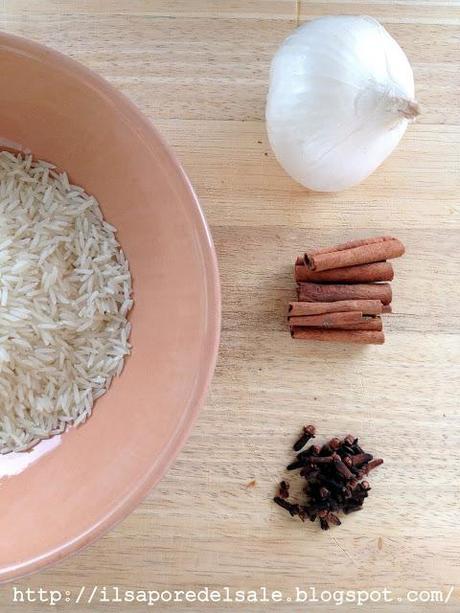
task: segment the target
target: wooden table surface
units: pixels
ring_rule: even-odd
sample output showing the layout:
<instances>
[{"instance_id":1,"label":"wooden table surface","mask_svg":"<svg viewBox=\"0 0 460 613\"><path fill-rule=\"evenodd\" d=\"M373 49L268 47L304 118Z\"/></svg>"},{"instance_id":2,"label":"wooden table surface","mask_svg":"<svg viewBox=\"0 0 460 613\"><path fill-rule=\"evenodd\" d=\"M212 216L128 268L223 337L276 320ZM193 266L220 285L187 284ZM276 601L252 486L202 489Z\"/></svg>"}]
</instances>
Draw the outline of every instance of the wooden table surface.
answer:
<instances>
[{"instance_id":1,"label":"wooden table surface","mask_svg":"<svg viewBox=\"0 0 460 613\"><path fill-rule=\"evenodd\" d=\"M319 590L389 588L402 603L376 604L366 610L435 611L440 604L408 604L404 598L407 590L449 589L460 577L459 506L459 305L459 68L458 64L459 2L435 0L363 1L335 0L5 0L0 5L0 27L56 48L92 68L129 96L159 128L176 150L197 191L213 233L220 264L223 296L222 339L218 364L208 401L189 441L162 482L130 517L91 547L53 568L15 585L76 591L81 585L153 589L219 588L289 590L314 586ZM380 20L406 51L414 67L417 97L424 111L390 159L362 185L337 195L308 193L284 174L270 151L264 127L264 107L270 58L281 41L300 22L323 14L369 14ZM395 262L394 313L387 320L386 346L366 348L293 342L285 328L285 307L294 294L291 266L295 255L308 246L326 245L351 238L392 232L407 244L407 256ZM359 433L366 448L385 458L385 465L372 476L373 491L363 512L347 518L342 527L323 533L314 525L292 520L271 502L275 485L289 457L292 441L304 423L315 423L323 437ZM101 612L148 610L137 604L62 605L60 610ZM44 611L45 604L11 605L11 586L0 590L0 610ZM298 611L292 604L257 604L243 610ZM460 592L457 586L443 611L459 611ZM232 609L237 605L194 605L187 610ZM311 605L321 611L352 610L353 606ZM183 611L185 604L168 607ZM254 478L255 488L245 487Z\"/></svg>"}]
</instances>

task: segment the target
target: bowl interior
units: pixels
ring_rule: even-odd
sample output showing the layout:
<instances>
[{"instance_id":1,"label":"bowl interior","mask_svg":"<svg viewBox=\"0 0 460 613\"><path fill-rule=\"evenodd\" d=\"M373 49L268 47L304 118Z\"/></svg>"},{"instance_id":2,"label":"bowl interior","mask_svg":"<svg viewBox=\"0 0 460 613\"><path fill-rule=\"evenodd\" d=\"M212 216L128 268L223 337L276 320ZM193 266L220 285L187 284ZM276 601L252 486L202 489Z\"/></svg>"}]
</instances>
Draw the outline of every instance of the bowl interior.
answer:
<instances>
[{"instance_id":1,"label":"bowl interior","mask_svg":"<svg viewBox=\"0 0 460 613\"><path fill-rule=\"evenodd\" d=\"M118 235L133 274L135 305L131 315L133 354L128 358L122 377L115 380L109 392L96 403L92 418L83 426L69 431L18 475L0 478L0 580L7 580L35 570L87 544L133 509L150 487L159 480L184 441L204 397L213 370L218 343L219 311L219 287L213 246L195 196L183 172L148 121L124 98L98 77L71 60L45 48L18 38L0 35L0 145L25 150L68 171L71 180L97 197L107 220L119 229ZM13 460L0 457L0 477L3 463Z\"/></svg>"}]
</instances>

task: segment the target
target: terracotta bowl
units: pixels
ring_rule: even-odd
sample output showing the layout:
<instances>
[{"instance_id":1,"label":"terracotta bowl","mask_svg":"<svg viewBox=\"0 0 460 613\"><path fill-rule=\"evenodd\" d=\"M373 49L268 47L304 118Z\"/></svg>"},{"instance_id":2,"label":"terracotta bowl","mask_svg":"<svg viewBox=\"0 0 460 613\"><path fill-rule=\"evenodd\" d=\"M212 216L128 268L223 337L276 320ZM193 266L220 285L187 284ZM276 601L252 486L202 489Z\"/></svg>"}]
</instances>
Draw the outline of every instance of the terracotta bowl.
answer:
<instances>
[{"instance_id":1,"label":"terracotta bowl","mask_svg":"<svg viewBox=\"0 0 460 613\"><path fill-rule=\"evenodd\" d=\"M120 378L115 380L109 392L96 403L94 413L86 424L39 445L29 454L10 454L0 458L0 581L10 580L49 565L87 545L131 512L163 475L185 441L205 397L216 361L220 322L220 294L216 259L211 237L192 187L176 159L147 119L128 100L100 78L77 63L49 49L23 39L0 34L0 145L27 151L68 171L71 179L98 198L107 220L119 229L119 239L129 259L134 281L135 305L131 315L133 352Z\"/></svg>"}]
</instances>

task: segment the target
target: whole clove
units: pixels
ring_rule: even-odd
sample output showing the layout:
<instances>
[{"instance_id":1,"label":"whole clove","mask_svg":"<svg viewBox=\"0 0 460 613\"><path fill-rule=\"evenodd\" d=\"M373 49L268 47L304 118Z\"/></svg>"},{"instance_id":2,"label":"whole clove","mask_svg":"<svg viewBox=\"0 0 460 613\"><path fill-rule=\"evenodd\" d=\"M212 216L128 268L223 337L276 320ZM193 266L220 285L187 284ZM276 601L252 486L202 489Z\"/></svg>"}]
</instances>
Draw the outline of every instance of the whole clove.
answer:
<instances>
[{"instance_id":1,"label":"whole clove","mask_svg":"<svg viewBox=\"0 0 460 613\"><path fill-rule=\"evenodd\" d=\"M383 463L383 459L374 459L372 454L363 451L356 437L348 434L343 440L335 436L322 446L312 445L304 449L306 443L317 434L313 425L303 427L303 433L294 446L294 450L298 452L295 460L288 465L288 471L300 470L300 475L305 481L304 492L306 501L293 502L289 500L289 484L286 480L280 481L278 495L274 497L274 502L289 512L291 516L298 516L303 521L307 518L314 522L318 519L322 530L327 530L342 523L337 513L349 514L361 510L371 488L369 482L363 479L370 471Z\"/></svg>"},{"instance_id":2,"label":"whole clove","mask_svg":"<svg viewBox=\"0 0 460 613\"><path fill-rule=\"evenodd\" d=\"M298 504L294 504L278 496L274 497L274 502L280 506L288 511L291 515L292 516L298 515L300 510Z\"/></svg>"},{"instance_id":3,"label":"whole clove","mask_svg":"<svg viewBox=\"0 0 460 613\"><path fill-rule=\"evenodd\" d=\"M329 511L326 517L326 518L329 524L331 524L337 526L341 525L341 521L340 520L334 513L330 512Z\"/></svg>"},{"instance_id":4,"label":"whole clove","mask_svg":"<svg viewBox=\"0 0 460 613\"><path fill-rule=\"evenodd\" d=\"M373 458L372 454L364 453L361 453L354 455L351 459L352 464L356 467L359 468L364 465L370 462Z\"/></svg>"},{"instance_id":5,"label":"whole clove","mask_svg":"<svg viewBox=\"0 0 460 613\"><path fill-rule=\"evenodd\" d=\"M328 530L330 526L326 518L324 517L320 517L320 525L322 530Z\"/></svg>"},{"instance_id":6,"label":"whole clove","mask_svg":"<svg viewBox=\"0 0 460 613\"><path fill-rule=\"evenodd\" d=\"M335 437L331 439L328 444L329 448L333 450L333 451L337 451L342 445L342 441L337 437Z\"/></svg>"},{"instance_id":7,"label":"whole clove","mask_svg":"<svg viewBox=\"0 0 460 613\"><path fill-rule=\"evenodd\" d=\"M279 487L279 497L286 499L289 497L289 483L284 480L280 482Z\"/></svg>"},{"instance_id":8,"label":"whole clove","mask_svg":"<svg viewBox=\"0 0 460 613\"><path fill-rule=\"evenodd\" d=\"M332 455L327 456L323 456L319 455L321 456L316 456L309 458L308 462L312 464L323 464L330 463L334 462L334 456Z\"/></svg>"},{"instance_id":9,"label":"whole clove","mask_svg":"<svg viewBox=\"0 0 460 613\"><path fill-rule=\"evenodd\" d=\"M294 451L300 451L308 442L310 440L315 437L316 431L315 427L312 425L304 426L302 434L298 440L297 440L293 446Z\"/></svg>"},{"instance_id":10,"label":"whole clove","mask_svg":"<svg viewBox=\"0 0 460 613\"><path fill-rule=\"evenodd\" d=\"M383 463L383 459L377 459L370 461L365 467L365 471L367 475L369 472L377 467Z\"/></svg>"},{"instance_id":11,"label":"whole clove","mask_svg":"<svg viewBox=\"0 0 460 613\"><path fill-rule=\"evenodd\" d=\"M305 450L297 454L297 458L305 458L313 456L317 456L320 455L321 450L321 446L313 444L312 444Z\"/></svg>"},{"instance_id":12,"label":"whole clove","mask_svg":"<svg viewBox=\"0 0 460 613\"><path fill-rule=\"evenodd\" d=\"M354 477L354 473L349 470L345 463L341 461L340 457L339 455L339 459L334 459L334 463L335 469L338 475L344 479L348 481L352 479Z\"/></svg>"}]
</instances>

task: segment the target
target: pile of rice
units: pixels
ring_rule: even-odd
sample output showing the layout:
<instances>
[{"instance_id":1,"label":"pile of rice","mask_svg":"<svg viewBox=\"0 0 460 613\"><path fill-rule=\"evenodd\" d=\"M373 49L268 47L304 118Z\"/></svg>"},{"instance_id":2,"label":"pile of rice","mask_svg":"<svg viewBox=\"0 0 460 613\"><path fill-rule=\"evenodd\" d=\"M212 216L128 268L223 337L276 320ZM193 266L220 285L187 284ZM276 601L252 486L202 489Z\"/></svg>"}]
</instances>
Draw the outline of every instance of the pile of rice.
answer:
<instances>
[{"instance_id":1,"label":"pile of rice","mask_svg":"<svg viewBox=\"0 0 460 613\"><path fill-rule=\"evenodd\" d=\"M69 184L66 173L59 173L52 164L3 151L0 155L0 453L25 450L41 439L61 432L71 424L80 424L90 416L94 401L106 392L114 376L121 373L125 357L130 351L129 339L131 325L126 317L133 304L130 274L127 261L115 236L116 229L104 221L98 202L80 187Z\"/></svg>"}]
</instances>

